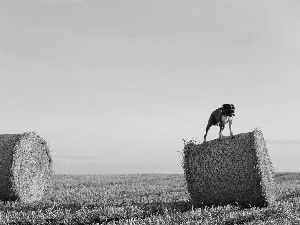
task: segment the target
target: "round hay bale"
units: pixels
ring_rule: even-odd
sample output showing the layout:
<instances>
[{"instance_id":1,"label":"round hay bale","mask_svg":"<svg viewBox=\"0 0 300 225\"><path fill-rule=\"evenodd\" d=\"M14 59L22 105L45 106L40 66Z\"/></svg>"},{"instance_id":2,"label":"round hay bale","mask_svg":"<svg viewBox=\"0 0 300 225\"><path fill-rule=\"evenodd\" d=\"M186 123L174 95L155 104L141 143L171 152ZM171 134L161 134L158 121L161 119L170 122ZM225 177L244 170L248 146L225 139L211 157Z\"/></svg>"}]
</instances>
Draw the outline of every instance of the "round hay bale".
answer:
<instances>
[{"instance_id":1,"label":"round hay bale","mask_svg":"<svg viewBox=\"0 0 300 225\"><path fill-rule=\"evenodd\" d=\"M200 144L196 144L192 141L186 142L184 147L183 156L183 166L188 189L194 206L213 205L218 205L237 204L244 207L255 206L261 207L270 205L275 202L274 181L273 177L274 173L271 160L261 130L255 129L254 131L242 134L235 135L234 139L226 138L221 141L215 140Z\"/></svg>"},{"instance_id":2,"label":"round hay bale","mask_svg":"<svg viewBox=\"0 0 300 225\"><path fill-rule=\"evenodd\" d=\"M52 160L51 160L49 147L46 141L34 132L27 132L22 134L4 134L0 135L0 200L5 201L13 201L17 200L28 203L41 200L44 195L50 186L52 174Z\"/></svg>"}]
</instances>

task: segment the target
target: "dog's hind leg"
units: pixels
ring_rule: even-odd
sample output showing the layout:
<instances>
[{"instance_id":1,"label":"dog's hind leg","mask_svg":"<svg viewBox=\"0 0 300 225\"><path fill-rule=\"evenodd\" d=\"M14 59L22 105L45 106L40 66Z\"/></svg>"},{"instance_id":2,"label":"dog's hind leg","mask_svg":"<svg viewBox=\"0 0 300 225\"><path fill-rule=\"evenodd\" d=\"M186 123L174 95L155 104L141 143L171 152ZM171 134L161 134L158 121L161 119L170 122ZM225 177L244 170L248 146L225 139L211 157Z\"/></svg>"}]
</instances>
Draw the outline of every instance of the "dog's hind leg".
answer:
<instances>
[{"instance_id":1,"label":"dog's hind leg","mask_svg":"<svg viewBox=\"0 0 300 225\"><path fill-rule=\"evenodd\" d=\"M204 141L202 142L206 142L207 133L208 133L210 127L211 126L207 125L206 130L206 132L204 136Z\"/></svg>"}]
</instances>

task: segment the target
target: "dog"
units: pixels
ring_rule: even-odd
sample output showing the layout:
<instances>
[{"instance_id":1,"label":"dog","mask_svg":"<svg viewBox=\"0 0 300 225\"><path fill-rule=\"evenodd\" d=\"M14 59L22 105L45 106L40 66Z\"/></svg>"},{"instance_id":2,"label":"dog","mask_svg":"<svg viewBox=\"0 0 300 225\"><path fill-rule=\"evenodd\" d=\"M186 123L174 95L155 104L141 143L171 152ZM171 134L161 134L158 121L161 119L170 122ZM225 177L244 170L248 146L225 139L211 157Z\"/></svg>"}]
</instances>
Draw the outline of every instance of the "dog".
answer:
<instances>
[{"instance_id":1,"label":"dog","mask_svg":"<svg viewBox=\"0 0 300 225\"><path fill-rule=\"evenodd\" d=\"M229 123L230 135L232 139L233 137L233 133L231 129L232 121L234 115L235 117L235 106L232 104L223 104L222 107L219 108L212 112L208 121L207 127L206 128L206 132L204 136L204 142L206 142L206 137L209 130L211 126L215 125L215 126L219 125L220 129L219 134L219 140L221 140L223 136L222 135L222 131L224 130L226 122L227 123Z\"/></svg>"}]
</instances>

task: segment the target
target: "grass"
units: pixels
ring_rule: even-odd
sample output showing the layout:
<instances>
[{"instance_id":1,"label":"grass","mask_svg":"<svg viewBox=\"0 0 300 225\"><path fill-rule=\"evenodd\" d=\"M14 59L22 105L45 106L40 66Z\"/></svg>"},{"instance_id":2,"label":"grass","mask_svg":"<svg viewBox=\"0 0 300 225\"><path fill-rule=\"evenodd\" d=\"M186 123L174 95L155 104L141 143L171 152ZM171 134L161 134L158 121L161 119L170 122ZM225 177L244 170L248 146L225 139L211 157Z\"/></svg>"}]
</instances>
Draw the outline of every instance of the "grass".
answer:
<instances>
[{"instance_id":1,"label":"grass","mask_svg":"<svg viewBox=\"0 0 300 225\"><path fill-rule=\"evenodd\" d=\"M244 208L229 205L221 207L216 206L212 207L194 208L190 201L183 175L144 174L128 175L86 175L82 176L60 175L54 175L53 189L49 195L43 202L28 204L17 202L0 202L0 224L122 224L222 224L226 225L241 224L300 224L300 173L276 173L275 177L276 185L276 194L277 200L274 206L263 208Z\"/></svg>"}]
</instances>

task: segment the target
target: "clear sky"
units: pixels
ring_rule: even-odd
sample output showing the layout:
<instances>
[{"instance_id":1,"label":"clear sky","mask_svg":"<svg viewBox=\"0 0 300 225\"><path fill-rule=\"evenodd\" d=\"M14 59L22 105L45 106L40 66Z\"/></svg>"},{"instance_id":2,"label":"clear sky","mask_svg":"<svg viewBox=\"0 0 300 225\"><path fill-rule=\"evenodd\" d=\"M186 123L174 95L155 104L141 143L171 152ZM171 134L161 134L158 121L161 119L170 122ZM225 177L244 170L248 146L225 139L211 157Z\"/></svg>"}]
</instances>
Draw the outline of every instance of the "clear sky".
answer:
<instances>
[{"instance_id":1,"label":"clear sky","mask_svg":"<svg viewBox=\"0 0 300 225\"><path fill-rule=\"evenodd\" d=\"M198 139L202 142L206 124L211 112L225 103L233 103L237 107L233 123L234 134L248 132L256 127L260 127L269 146L269 151L275 170L300 172L300 138L299 134L300 92L300 2L296 0L241 1L237 0L149 0L0 0L0 100L1 108L0 133L21 133L34 130L50 143L54 164L54 172L68 174L147 173L182 173L180 152L183 148L183 139ZM208 140L218 138L218 127L213 127L208 134ZM229 136L228 125L223 133Z\"/></svg>"}]
</instances>

